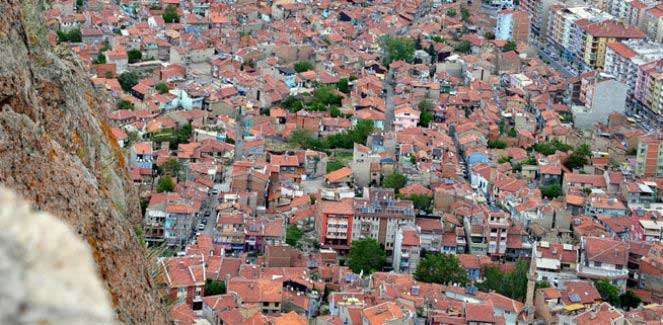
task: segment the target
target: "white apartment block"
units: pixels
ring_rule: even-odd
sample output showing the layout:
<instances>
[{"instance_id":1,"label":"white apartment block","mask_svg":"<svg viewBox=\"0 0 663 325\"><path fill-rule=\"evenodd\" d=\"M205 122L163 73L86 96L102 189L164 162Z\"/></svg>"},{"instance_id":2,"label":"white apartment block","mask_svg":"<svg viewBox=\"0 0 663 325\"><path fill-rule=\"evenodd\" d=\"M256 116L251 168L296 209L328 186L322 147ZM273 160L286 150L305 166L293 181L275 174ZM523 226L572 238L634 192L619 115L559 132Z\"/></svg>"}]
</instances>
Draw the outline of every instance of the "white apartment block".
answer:
<instances>
[{"instance_id":1,"label":"white apartment block","mask_svg":"<svg viewBox=\"0 0 663 325\"><path fill-rule=\"evenodd\" d=\"M627 94L632 95L635 89L638 71L639 67L645 64L662 59L663 59L663 45L648 41L640 40L628 40L621 42L615 42L608 44L605 62L604 71L617 79L627 85Z\"/></svg>"}]
</instances>

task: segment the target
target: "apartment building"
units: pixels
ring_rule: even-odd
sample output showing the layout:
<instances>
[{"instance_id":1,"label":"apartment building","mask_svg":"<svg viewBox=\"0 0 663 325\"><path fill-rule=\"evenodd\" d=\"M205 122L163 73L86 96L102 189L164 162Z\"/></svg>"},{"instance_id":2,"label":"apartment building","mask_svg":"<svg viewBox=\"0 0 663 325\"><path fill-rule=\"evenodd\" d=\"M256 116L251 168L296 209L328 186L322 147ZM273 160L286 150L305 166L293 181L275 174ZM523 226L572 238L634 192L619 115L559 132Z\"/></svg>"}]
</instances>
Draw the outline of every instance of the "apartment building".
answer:
<instances>
[{"instance_id":1,"label":"apartment building","mask_svg":"<svg viewBox=\"0 0 663 325\"><path fill-rule=\"evenodd\" d=\"M410 273L414 272L419 262L421 247L421 241L419 233L416 227L412 226L403 226L398 229L395 239L392 263L393 270L397 272Z\"/></svg>"},{"instance_id":2,"label":"apartment building","mask_svg":"<svg viewBox=\"0 0 663 325\"><path fill-rule=\"evenodd\" d=\"M663 176L663 135L659 134L654 134L643 137L638 140L635 174L644 177L659 177Z\"/></svg>"},{"instance_id":3,"label":"apartment building","mask_svg":"<svg viewBox=\"0 0 663 325\"><path fill-rule=\"evenodd\" d=\"M655 6L658 1L654 0L607 0L607 5L605 10L615 17L616 19L629 25L641 27L644 19L644 14L647 9Z\"/></svg>"},{"instance_id":4,"label":"apartment building","mask_svg":"<svg viewBox=\"0 0 663 325\"><path fill-rule=\"evenodd\" d=\"M373 188L365 189L363 198L354 200L354 220L352 224L352 240L358 240L368 238L373 238L382 244L389 254L393 250L397 231L400 226L407 225L415 226L415 211L412 201L406 200L397 200L393 189Z\"/></svg>"},{"instance_id":5,"label":"apartment building","mask_svg":"<svg viewBox=\"0 0 663 325\"><path fill-rule=\"evenodd\" d=\"M166 244L171 247L178 248L183 248L185 243L193 234L196 215L200 210L200 207L190 200L183 198L178 193L158 193L152 195L144 216L143 224L146 242L150 245Z\"/></svg>"},{"instance_id":6,"label":"apartment building","mask_svg":"<svg viewBox=\"0 0 663 325\"><path fill-rule=\"evenodd\" d=\"M598 22L613 19L613 16L588 6L570 6L559 4L551 5L547 23L546 38L547 43L560 52L564 56L569 59L578 52L581 45L579 40L576 41L577 44L571 43L575 40L573 38L577 28L576 23L579 20L593 21Z\"/></svg>"},{"instance_id":7,"label":"apartment building","mask_svg":"<svg viewBox=\"0 0 663 325\"><path fill-rule=\"evenodd\" d=\"M539 40L545 37L548 30L548 25L549 15L551 12L551 5L560 4L561 2L557 0L520 0L520 9L528 15L530 19L530 40Z\"/></svg>"},{"instance_id":8,"label":"apartment building","mask_svg":"<svg viewBox=\"0 0 663 325\"><path fill-rule=\"evenodd\" d=\"M613 113L624 113L626 105L627 86L622 82L609 75L595 71L591 71L581 76L576 99L573 97L573 104L571 108L574 119L574 126L581 129L593 128L597 123L607 123L608 116Z\"/></svg>"},{"instance_id":9,"label":"apartment building","mask_svg":"<svg viewBox=\"0 0 663 325\"><path fill-rule=\"evenodd\" d=\"M629 247L627 242L613 239L591 237L587 238L583 237L581 240L581 257L576 270L579 277L594 279L605 279L610 281L615 285L624 289L628 276L628 263Z\"/></svg>"},{"instance_id":10,"label":"apartment building","mask_svg":"<svg viewBox=\"0 0 663 325\"><path fill-rule=\"evenodd\" d=\"M245 238L244 229L244 218L242 214L238 212L234 213L218 213L216 228L218 232L217 240L227 251L237 251L241 252L244 251Z\"/></svg>"},{"instance_id":11,"label":"apartment building","mask_svg":"<svg viewBox=\"0 0 663 325\"><path fill-rule=\"evenodd\" d=\"M499 40L512 40L518 44L523 43L527 44L529 36L530 24L530 17L526 12L510 9L506 9L498 12L496 17L495 38Z\"/></svg>"},{"instance_id":12,"label":"apartment building","mask_svg":"<svg viewBox=\"0 0 663 325\"><path fill-rule=\"evenodd\" d=\"M663 59L663 47L659 44L650 41L642 40L628 40L620 42L610 42L607 46L605 60L604 71L627 85L627 95L632 96L635 90L637 78L637 74L640 67L646 64Z\"/></svg>"},{"instance_id":13,"label":"apartment building","mask_svg":"<svg viewBox=\"0 0 663 325\"><path fill-rule=\"evenodd\" d=\"M577 57L583 66L589 69L602 69L605 64L605 57L607 44L611 42L633 39L643 39L646 35L636 27L625 25L614 20L593 21L589 19L579 19L576 23L577 28L575 28L573 47ZM579 46L574 46L579 43Z\"/></svg>"},{"instance_id":14,"label":"apartment building","mask_svg":"<svg viewBox=\"0 0 663 325\"><path fill-rule=\"evenodd\" d=\"M205 264L205 258L202 254L183 257L175 257L159 260L160 266L163 270L163 276L166 294L169 298L178 303L186 303L190 305L202 304L202 297L204 296L205 282L207 278Z\"/></svg>"},{"instance_id":15,"label":"apartment building","mask_svg":"<svg viewBox=\"0 0 663 325\"><path fill-rule=\"evenodd\" d=\"M659 2L656 6L652 6L645 9L643 14L643 18L644 22L641 25L648 38L655 42L659 43L663 42L663 4Z\"/></svg>"},{"instance_id":16,"label":"apartment building","mask_svg":"<svg viewBox=\"0 0 663 325\"><path fill-rule=\"evenodd\" d=\"M643 113L646 117L660 125L661 123L661 119L660 115L663 110L663 59L661 59L641 66L637 73L636 86L634 92L634 98L635 98L638 111Z\"/></svg>"},{"instance_id":17,"label":"apartment building","mask_svg":"<svg viewBox=\"0 0 663 325\"><path fill-rule=\"evenodd\" d=\"M489 230L488 247L488 253L493 257L497 257L502 256L506 253L507 240L507 236L509 224L509 216L504 212L491 212L488 221Z\"/></svg>"},{"instance_id":18,"label":"apartment building","mask_svg":"<svg viewBox=\"0 0 663 325\"><path fill-rule=\"evenodd\" d=\"M354 218L353 199L345 199L338 201L321 201L319 207L319 218L316 218L316 229L320 236L320 241L321 245L330 247L340 251L348 252L353 236L353 226Z\"/></svg>"}]
</instances>

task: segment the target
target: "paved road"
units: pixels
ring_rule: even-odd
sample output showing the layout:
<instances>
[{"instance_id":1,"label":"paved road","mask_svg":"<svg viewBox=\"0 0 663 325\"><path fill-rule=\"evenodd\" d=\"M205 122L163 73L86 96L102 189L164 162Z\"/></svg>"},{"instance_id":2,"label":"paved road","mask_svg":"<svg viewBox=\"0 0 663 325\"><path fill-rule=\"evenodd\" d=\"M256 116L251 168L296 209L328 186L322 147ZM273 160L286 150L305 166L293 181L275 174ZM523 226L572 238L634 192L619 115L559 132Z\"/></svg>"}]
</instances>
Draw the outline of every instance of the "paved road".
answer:
<instances>
[{"instance_id":1,"label":"paved road","mask_svg":"<svg viewBox=\"0 0 663 325\"><path fill-rule=\"evenodd\" d=\"M395 116L394 111L393 95L394 89L393 70L389 69L383 82L383 89L385 89L385 116L386 122L384 127L385 131L393 131L393 124ZM416 22L430 12L432 5L430 1L424 0L417 9L417 10L411 24L398 31L397 35L407 35L412 26Z\"/></svg>"},{"instance_id":2,"label":"paved road","mask_svg":"<svg viewBox=\"0 0 663 325\"><path fill-rule=\"evenodd\" d=\"M235 153L233 159L233 161L241 160L244 156L243 147L244 143L243 136L245 131L244 128L245 128L242 110L240 109L239 115L236 120L235 130L234 131L236 136L235 145Z\"/></svg>"},{"instance_id":3,"label":"paved road","mask_svg":"<svg viewBox=\"0 0 663 325\"><path fill-rule=\"evenodd\" d=\"M539 49L538 53L541 58L548 61L550 66L551 66L555 69L561 72L567 77L573 77L577 76L577 72L575 72L568 67L564 64L560 62L558 58L555 58L548 54L542 49Z\"/></svg>"},{"instance_id":4,"label":"paved road","mask_svg":"<svg viewBox=\"0 0 663 325\"><path fill-rule=\"evenodd\" d=\"M395 106L393 100L394 85L393 84L393 72L391 69L387 72L387 76L385 78L383 88L386 90L385 95L385 114L386 122L384 127L385 131L393 131L393 124L395 116L394 111Z\"/></svg>"}]
</instances>

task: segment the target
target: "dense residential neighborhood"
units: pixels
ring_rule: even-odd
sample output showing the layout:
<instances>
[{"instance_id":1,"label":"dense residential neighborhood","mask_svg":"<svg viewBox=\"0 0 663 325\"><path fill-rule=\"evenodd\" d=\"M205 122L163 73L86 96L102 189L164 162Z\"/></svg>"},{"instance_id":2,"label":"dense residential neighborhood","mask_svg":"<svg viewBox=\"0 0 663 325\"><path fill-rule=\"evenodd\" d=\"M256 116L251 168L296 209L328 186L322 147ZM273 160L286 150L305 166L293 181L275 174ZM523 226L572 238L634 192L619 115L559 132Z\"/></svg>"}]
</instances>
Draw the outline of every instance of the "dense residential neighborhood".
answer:
<instances>
[{"instance_id":1,"label":"dense residential neighborhood","mask_svg":"<svg viewBox=\"0 0 663 325\"><path fill-rule=\"evenodd\" d=\"M44 13L50 44L77 54L105 103L106 126L122 152L142 207L143 223L134 230L138 238L156 257L159 293L173 324L321 324L661 324L663 313L663 2L651 0L472 0L358 0L342 1L318 0L53 0Z\"/></svg>"}]
</instances>

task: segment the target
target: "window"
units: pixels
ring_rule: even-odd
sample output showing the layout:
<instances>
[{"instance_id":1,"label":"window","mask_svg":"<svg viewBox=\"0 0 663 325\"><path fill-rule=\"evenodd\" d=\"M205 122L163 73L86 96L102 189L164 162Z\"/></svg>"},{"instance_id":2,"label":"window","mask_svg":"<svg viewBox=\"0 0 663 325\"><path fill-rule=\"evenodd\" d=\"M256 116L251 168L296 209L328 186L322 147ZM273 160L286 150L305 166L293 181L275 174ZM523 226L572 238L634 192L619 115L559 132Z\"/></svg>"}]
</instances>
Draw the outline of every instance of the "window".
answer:
<instances>
[{"instance_id":1,"label":"window","mask_svg":"<svg viewBox=\"0 0 663 325\"><path fill-rule=\"evenodd\" d=\"M177 295L177 299L179 303L183 303L185 301L187 292L186 293L186 288L178 288Z\"/></svg>"}]
</instances>

